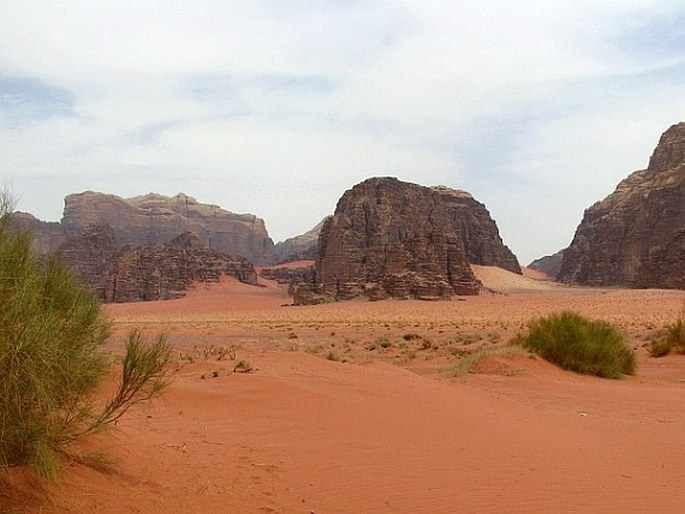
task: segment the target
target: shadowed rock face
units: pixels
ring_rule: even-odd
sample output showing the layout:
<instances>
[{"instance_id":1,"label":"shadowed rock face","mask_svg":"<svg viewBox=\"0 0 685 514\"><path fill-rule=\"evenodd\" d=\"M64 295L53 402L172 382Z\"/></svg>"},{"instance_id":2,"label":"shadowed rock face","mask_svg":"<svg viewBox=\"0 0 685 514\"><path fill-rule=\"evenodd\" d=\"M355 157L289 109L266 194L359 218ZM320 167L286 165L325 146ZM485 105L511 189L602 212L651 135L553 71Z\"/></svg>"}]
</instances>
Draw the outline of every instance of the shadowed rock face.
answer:
<instances>
[{"instance_id":1,"label":"shadowed rock face","mask_svg":"<svg viewBox=\"0 0 685 514\"><path fill-rule=\"evenodd\" d=\"M560 270L565 249L563 249L551 255L544 256L531 262L528 266L528 268L545 273L549 279L556 280Z\"/></svg>"},{"instance_id":2,"label":"shadowed rock face","mask_svg":"<svg viewBox=\"0 0 685 514\"><path fill-rule=\"evenodd\" d=\"M120 244L136 246L168 242L184 232L193 233L202 244L216 251L244 257L256 264L270 265L273 260L273 243L268 235L263 221L252 214L235 214L214 205L202 204L182 193L170 198L162 195L150 194L129 199L95 192L85 192L66 196L62 225L66 239L80 235L91 225L105 223L111 226Z\"/></svg>"},{"instance_id":3,"label":"shadowed rock face","mask_svg":"<svg viewBox=\"0 0 685 514\"><path fill-rule=\"evenodd\" d=\"M315 260L317 253L317 246L319 234L326 218L324 218L320 223L305 233L275 244L274 249L274 262L277 264L301 260Z\"/></svg>"},{"instance_id":4,"label":"shadowed rock face","mask_svg":"<svg viewBox=\"0 0 685 514\"><path fill-rule=\"evenodd\" d=\"M570 246L564 253L559 279L564 282L598 286L618 285L627 287L685 289L685 122L671 127L662 135L646 170L634 172L620 183L611 195L587 209Z\"/></svg>"},{"instance_id":5,"label":"shadowed rock face","mask_svg":"<svg viewBox=\"0 0 685 514\"><path fill-rule=\"evenodd\" d=\"M223 274L232 276L243 282L254 285L258 282L253 265L244 259L233 259L224 254L210 249L200 243L196 236L190 233L181 234L169 242L120 248L114 230L104 223L89 227L83 234L70 239L57 250L57 258L72 267L83 283L105 302L130 302L169 299L179 297L194 281L217 282Z\"/></svg>"},{"instance_id":6,"label":"shadowed rock face","mask_svg":"<svg viewBox=\"0 0 685 514\"><path fill-rule=\"evenodd\" d=\"M66 240L60 222L47 222L39 220L29 213L19 212L13 212L9 218L8 228L11 230L27 231L31 233L33 246L33 250L40 255L44 255L53 252Z\"/></svg>"},{"instance_id":7,"label":"shadowed rock face","mask_svg":"<svg viewBox=\"0 0 685 514\"><path fill-rule=\"evenodd\" d=\"M514 255L503 246L496 227L483 205L477 202L467 193L441 187L430 188L403 182L393 178L374 178L365 181L346 192L339 201L334 215L325 221L319 237L315 279L314 283L303 285L295 291L295 304L349 299L361 296L374 300L389 298L445 299L455 294L477 294L481 285L471 271L469 263L500 266L521 273Z\"/></svg>"}]
</instances>

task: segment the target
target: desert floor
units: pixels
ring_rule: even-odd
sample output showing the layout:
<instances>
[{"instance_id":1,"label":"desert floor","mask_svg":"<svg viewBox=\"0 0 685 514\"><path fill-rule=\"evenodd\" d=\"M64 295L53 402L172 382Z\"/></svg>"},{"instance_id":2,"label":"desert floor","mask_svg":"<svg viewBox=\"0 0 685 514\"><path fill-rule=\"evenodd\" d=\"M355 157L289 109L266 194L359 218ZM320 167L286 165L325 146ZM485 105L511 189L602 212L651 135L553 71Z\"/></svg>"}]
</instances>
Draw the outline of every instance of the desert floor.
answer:
<instances>
[{"instance_id":1,"label":"desert floor","mask_svg":"<svg viewBox=\"0 0 685 514\"><path fill-rule=\"evenodd\" d=\"M174 348L175 378L163 398L134 407L114 429L81 442L71 453L87 457L66 459L62 476L40 494L31 493L31 479L18 471L11 476L10 487L0 497L10 511L52 513L75 512L381 513L534 512L685 512L685 355L650 358L645 347L663 325L676 319L685 303L685 292L573 289L491 268L475 268L490 293L443 302L392 301L374 302L355 301L308 307L285 307L291 300L275 283L263 281L265 287L247 286L228 279L218 284L196 286L185 298L169 301L105 306L116 330L106 349L120 354L126 333L135 326L151 336L164 331ZM618 380L607 380L568 373L507 344L533 317L566 309L615 323L625 331L640 360L637 375Z\"/></svg>"}]
</instances>

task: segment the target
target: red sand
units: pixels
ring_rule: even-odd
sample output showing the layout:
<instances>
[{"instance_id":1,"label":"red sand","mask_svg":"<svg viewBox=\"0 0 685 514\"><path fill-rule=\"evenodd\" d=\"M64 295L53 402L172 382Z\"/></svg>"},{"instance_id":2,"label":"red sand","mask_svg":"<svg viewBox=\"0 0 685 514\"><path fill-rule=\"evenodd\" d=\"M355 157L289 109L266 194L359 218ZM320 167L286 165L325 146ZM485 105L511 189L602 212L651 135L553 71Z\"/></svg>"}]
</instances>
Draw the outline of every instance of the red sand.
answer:
<instances>
[{"instance_id":1,"label":"red sand","mask_svg":"<svg viewBox=\"0 0 685 514\"><path fill-rule=\"evenodd\" d=\"M278 287L254 288L227 281L217 286L196 288L187 298L166 302L107 306L120 335L131 326L166 330L172 344L197 357L193 363L185 359L165 397L131 411L115 429L81 445L88 449L101 448L117 462L106 472L71 463L45 499L17 498L11 506L25 512L234 512L238 513L439 512L685 512L685 446L685 357L677 355L655 360L646 356L644 336L678 314L685 297L682 292L534 290L531 294L491 295L450 302L356 302L299 308L278 306L289 301ZM640 364L637 376L611 381L568 373L525 353L488 355L476 368L477 373L454 376L444 370L455 362L448 351L456 337L475 334L503 342L533 315L569 307L616 322L627 331L631 345L637 348ZM205 346L222 344L238 344L236 359L250 360L254 373L232 373L236 361L200 353ZM433 346L427 349L401 336L413 331L431 339ZM393 342L390 348L368 345L383 338ZM322 358L333 353L349 362L335 362ZM19 478L15 496L27 488ZM114 337L110 346L117 351L120 339Z\"/></svg>"}]
</instances>

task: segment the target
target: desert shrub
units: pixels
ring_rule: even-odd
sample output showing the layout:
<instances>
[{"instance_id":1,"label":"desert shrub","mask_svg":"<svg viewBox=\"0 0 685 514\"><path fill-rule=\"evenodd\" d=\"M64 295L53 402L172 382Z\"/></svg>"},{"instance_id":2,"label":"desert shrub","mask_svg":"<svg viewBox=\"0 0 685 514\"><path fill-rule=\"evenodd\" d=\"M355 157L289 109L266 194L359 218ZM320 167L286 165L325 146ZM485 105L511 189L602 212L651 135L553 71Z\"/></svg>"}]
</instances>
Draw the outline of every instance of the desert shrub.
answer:
<instances>
[{"instance_id":1,"label":"desert shrub","mask_svg":"<svg viewBox=\"0 0 685 514\"><path fill-rule=\"evenodd\" d=\"M471 373L480 362L484 358L488 355L493 354L505 355L506 356L512 355L522 351L518 346L510 345L504 346L480 346L474 353L461 353L459 359L454 365L450 367L450 371L453 376L458 376L467 373Z\"/></svg>"},{"instance_id":2,"label":"desert shrub","mask_svg":"<svg viewBox=\"0 0 685 514\"><path fill-rule=\"evenodd\" d=\"M114 420L154 384L157 377L138 358L146 354L146 345L138 338L138 345L127 349L130 373L124 376L127 395L98 415L93 405L93 392L107 373L109 361L98 348L109 336L111 324L101 315L99 299L84 289L68 271L53 259L41 260L32 253L30 234L10 231L5 227L11 209L8 195L3 191L0 195L0 470L14 466L29 466L44 476L54 476L58 469L56 457L66 445L80 435L98 428ZM164 365L165 342L161 341L149 358L161 360L156 364Z\"/></svg>"},{"instance_id":3,"label":"desert shrub","mask_svg":"<svg viewBox=\"0 0 685 514\"><path fill-rule=\"evenodd\" d=\"M234 366L233 371L236 373L251 373L253 372L253 368L250 362L246 360L241 360Z\"/></svg>"},{"instance_id":4,"label":"desert shrub","mask_svg":"<svg viewBox=\"0 0 685 514\"><path fill-rule=\"evenodd\" d=\"M567 370L608 378L618 378L624 374L634 374L636 365L634 353L626 346L624 337L618 329L608 322L591 320L576 313L567 311L539 318L530 323L527 332L516 337L515 342L531 350L545 359Z\"/></svg>"},{"instance_id":5,"label":"desert shrub","mask_svg":"<svg viewBox=\"0 0 685 514\"><path fill-rule=\"evenodd\" d=\"M654 357L659 357L667 355L672 351L676 351L680 353L685 353L685 307L681 312L678 319L672 323L666 325L661 333L660 337L653 341L650 347L650 355Z\"/></svg>"}]
</instances>

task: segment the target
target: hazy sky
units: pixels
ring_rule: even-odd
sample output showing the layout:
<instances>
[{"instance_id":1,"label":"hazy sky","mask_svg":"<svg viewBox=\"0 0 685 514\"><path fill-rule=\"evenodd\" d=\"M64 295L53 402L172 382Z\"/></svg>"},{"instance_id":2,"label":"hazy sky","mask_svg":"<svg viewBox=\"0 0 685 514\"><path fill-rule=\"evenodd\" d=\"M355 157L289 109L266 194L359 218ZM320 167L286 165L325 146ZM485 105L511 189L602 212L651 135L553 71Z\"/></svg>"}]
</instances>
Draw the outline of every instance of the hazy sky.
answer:
<instances>
[{"instance_id":1,"label":"hazy sky","mask_svg":"<svg viewBox=\"0 0 685 514\"><path fill-rule=\"evenodd\" d=\"M50 221L60 219L66 194L92 189L127 197L153 192L171 195L181 192L235 212L251 212L263 218L274 241L303 233L332 211L342 192L370 176L391 176L426 185L440 184L469 191L490 210L503 238L523 264L568 245L586 207L607 195L628 173L645 167L662 131L685 118L685 5L682 0L467 1L337 0L54 1L1 0L0 9L0 180L19 196L18 208Z\"/></svg>"}]
</instances>

